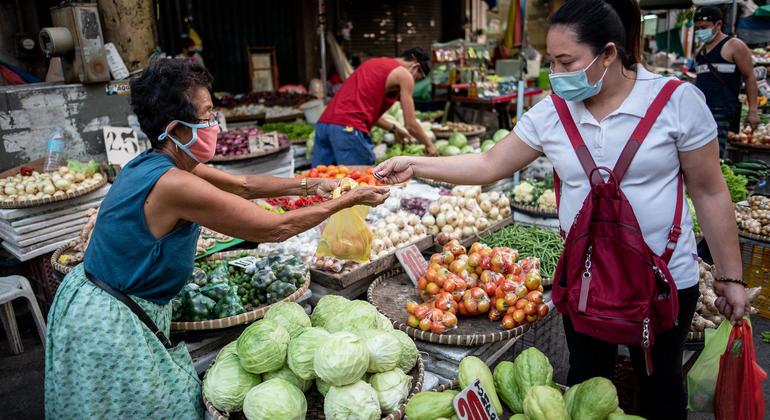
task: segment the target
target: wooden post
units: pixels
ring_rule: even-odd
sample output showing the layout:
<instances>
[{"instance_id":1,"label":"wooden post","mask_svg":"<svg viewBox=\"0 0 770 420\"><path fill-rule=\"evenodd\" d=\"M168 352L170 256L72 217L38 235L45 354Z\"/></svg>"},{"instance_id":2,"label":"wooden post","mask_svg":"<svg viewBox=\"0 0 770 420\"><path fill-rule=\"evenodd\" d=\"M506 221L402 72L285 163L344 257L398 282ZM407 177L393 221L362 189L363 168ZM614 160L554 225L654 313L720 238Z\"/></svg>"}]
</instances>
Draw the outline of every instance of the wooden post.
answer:
<instances>
[{"instance_id":1,"label":"wooden post","mask_svg":"<svg viewBox=\"0 0 770 420\"><path fill-rule=\"evenodd\" d=\"M143 68L147 65L148 59L153 49L156 45L156 31L153 4L153 0L97 0L98 6L102 21L102 27L106 42L113 42L130 72Z\"/></svg>"},{"instance_id":2,"label":"wooden post","mask_svg":"<svg viewBox=\"0 0 770 420\"><path fill-rule=\"evenodd\" d=\"M14 311L13 309L12 302L6 302L0 306L0 317L2 320L3 327L6 333L8 340L11 353L15 355L23 352L24 350L21 338L19 333Z\"/></svg>"}]
</instances>

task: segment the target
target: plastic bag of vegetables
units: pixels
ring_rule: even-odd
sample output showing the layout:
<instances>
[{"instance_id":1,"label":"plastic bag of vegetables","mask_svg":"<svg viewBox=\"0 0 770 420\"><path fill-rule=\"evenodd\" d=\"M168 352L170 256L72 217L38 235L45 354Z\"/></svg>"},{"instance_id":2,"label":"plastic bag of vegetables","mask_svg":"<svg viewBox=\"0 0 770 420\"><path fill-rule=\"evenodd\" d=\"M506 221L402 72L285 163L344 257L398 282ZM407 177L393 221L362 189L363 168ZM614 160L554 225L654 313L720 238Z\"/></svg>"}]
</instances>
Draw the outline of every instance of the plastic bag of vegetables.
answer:
<instances>
[{"instance_id":1,"label":"plastic bag of vegetables","mask_svg":"<svg viewBox=\"0 0 770 420\"><path fill-rule=\"evenodd\" d=\"M207 373L202 388L204 396L219 410L226 412L241 411L244 399L248 391L260 383L260 377L246 371L241 367L236 348L236 342L234 341L223 348L218 355L214 364Z\"/></svg>"},{"instance_id":2,"label":"plastic bag of vegetables","mask_svg":"<svg viewBox=\"0 0 770 420\"><path fill-rule=\"evenodd\" d=\"M212 283L204 286L200 288L200 293L210 298L216 302L218 302L231 291L231 286L227 283Z\"/></svg>"},{"instance_id":3,"label":"plastic bag of vegetables","mask_svg":"<svg viewBox=\"0 0 770 420\"><path fill-rule=\"evenodd\" d=\"M273 321L263 319L256 322L245 329L237 341L237 349L239 358L244 369L252 373L259 374L279 370L284 364L290 339L289 333L280 325Z\"/></svg>"},{"instance_id":4,"label":"plastic bag of vegetables","mask_svg":"<svg viewBox=\"0 0 770 420\"><path fill-rule=\"evenodd\" d=\"M183 319L192 322L203 321L211 319L213 310L216 305L216 302L210 298L200 293L200 288L196 285L191 283L186 285L183 289L182 294L183 311L184 313Z\"/></svg>"},{"instance_id":5,"label":"plastic bag of vegetables","mask_svg":"<svg viewBox=\"0 0 770 420\"><path fill-rule=\"evenodd\" d=\"M372 234L365 221L370 207L358 205L351 208L344 209L331 216L325 226L316 252L316 256L330 256L341 260L352 261L359 263L368 263L371 251ZM347 178L341 183L353 187L357 186L356 182ZM332 197L337 198L342 194L341 187L334 191Z\"/></svg>"},{"instance_id":6,"label":"plastic bag of vegetables","mask_svg":"<svg viewBox=\"0 0 770 420\"><path fill-rule=\"evenodd\" d=\"M225 318L243 313L245 310L239 297L237 291L238 290L237 286L230 286L228 292L218 300L213 310L214 316L218 319Z\"/></svg>"},{"instance_id":7,"label":"plastic bag of vegetables","mask_svg":"<svg viewBox=\"0 0 770 420\"><path fill-rule=\"evenodd\" d=\"M208 274L208 279L209 283L226 283L229 278L229 274L227 264L226 262L222 261Z\"/></svg>"},{"instance_id":8,"label":"plastic bag of vegetables","mask_svg":"<svg viewBox=\"0 0 770 420\"><path fill-rule=\"evenodd\" d=\"M247 394L243 403L243 412L248 420L271 420L275 419L290 420L306 420L307 402L303 393L297 387L282 379L278 378L274 378L258 385L251 389Z\"/></svg>"},{"instance_id":9,"label":"plastic bag of vegetables","mask_svg":"<svg viewBox=\"0 0 770 420\"><path fill-rule=\"evenodd\" d=\"M332 420L345 420L353 418L363 420L376 420L381 418L381 411L376 391L370 385L363 381L359 381L342 387L332 386L327 393L324 400L324 414L327 419Z\"/></svg>"}]
</instances>

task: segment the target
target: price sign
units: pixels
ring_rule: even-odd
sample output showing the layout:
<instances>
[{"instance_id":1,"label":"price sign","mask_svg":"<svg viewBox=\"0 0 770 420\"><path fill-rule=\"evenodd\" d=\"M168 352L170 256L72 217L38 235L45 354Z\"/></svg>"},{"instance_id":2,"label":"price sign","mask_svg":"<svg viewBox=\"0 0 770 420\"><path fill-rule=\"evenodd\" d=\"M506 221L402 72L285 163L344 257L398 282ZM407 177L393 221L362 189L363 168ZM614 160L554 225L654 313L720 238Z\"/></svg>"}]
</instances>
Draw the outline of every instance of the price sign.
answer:
<instances>
[{"instance_id":1,"label":"price sign","mask_svg":"<svg viewBox=\"0 0 770 420\"><path fill-rule=\"evenodd\" d=\"M257 258L253 256L246 256L235 260L229 261L229 265L240 268L245 269L252 266L258 262Z\"/></svg>"},{"instance_id":2,"label":"price sign","mask_svg":"<svg viewBox=\"0 0 770 420\"><path fill-rule=\"evenodd\" d=\"M416 288L418 279L424 275L427 272L428 264L420 252L416 245L412 245L398 250L394 253Z\"/></svg>"},{"instance_id":3,"label":"price sign","mask_svg":"<svg viewBox=\"0 0 770 420\"><path fill-rule=\"evenodd\" d=\"M458 417L463 420L500 420L500 418L496 413L488 394L484 389L479 379L476 379L474 382L460 392L453 400L453 406Z\"/></svg>"},{"instance_id":4,"label":"price sign","mask_svg":"<svg viewBox=\"0 0 770 420\"><path fill-rule=\"evenodd\" d=\"M120 127L104 126L103 133L105 146L107 157L109 163L123 166L139 154L149 148L148 141L140 141L132 129L127 127Z\"/></svg>"}]
</instances>

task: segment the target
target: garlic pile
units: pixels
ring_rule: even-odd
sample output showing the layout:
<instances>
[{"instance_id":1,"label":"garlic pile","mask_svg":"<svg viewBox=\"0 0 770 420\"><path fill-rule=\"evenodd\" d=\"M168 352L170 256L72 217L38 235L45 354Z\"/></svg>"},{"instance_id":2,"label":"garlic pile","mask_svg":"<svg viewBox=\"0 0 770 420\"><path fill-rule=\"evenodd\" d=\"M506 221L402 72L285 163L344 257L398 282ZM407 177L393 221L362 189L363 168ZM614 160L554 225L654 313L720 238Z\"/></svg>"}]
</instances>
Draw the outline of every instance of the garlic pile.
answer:
<instances>
[{"instance_id":1,"label":"garlic pile","mask_svg":"<svg viewBox=\"0 0 770 420\"><path fill-rule=\"evenodd\" d=\"M262 243L258 245L258 250L261 254L266 255L274 253L280 253L290 255L295 255L302 259L304 263L309 265L314 262L316 249L320 240L320 228L313 228L292 237L283 242L277 243Z\"/></svg>"},{"instance_id":2,"label":"garlic pile","mask_svg":"<svg viewBox=\"0 0 770 420\"><path fill-rule=\"evenodd\" d=\"M64 196L71 193L82 192L102 181L103 175L97 172L89 177L84 172L72 172L65 166L61 166L57 172L47 173L40 173L36 171L27 176L17 175L0 179L0 200L7 202Z\"/></svg>"},{"instance_id":3,"label":"garlic pile","mask_svg":"<svg viewBox=\"0 0 770 420\"><path fill-rule=\"evenodd\" d=\"M745 206L736 204L735 209L736 221L740 229L753 234L759 235L770 236L770 198L758 195L750 196L748 200L749 205Z\"/></svg>"},{"instance_id":4,"label":"garlic pile","mask_svg":"<svg viewBox=\"0 0 770 420\"><path fill-rule=\"evenodd\" d=\"M427 214L423 215L422 222L428 229L430 233L437 236L437 242L442 245L455 238L466 238L476 235L480 232L486 230L490 225L499 221L510 215L511 211L509 198L497 192L481 193L481 186L457 186L452 189L452 196L443 196L429 205Z\"/></svg>"},{"instance_id":5,"label":"garlic pile","mask_svg":"<svg viewBox=\"0 0 770 420\"><path fill-rule=\"evenodd\" d=\"M691 324L690 331L697 332L702 332L708 328L717 328L725 318L718 310L715 303L717 296L713 288L714 280L716 276L715 268L701 261L699 263L699 286L700 296L697 303L696 310ZM746 289L750 304L753 304L762 289L759 287ZM757 313L756 309L752 307L751 314Z\"/></svg>"},{"instance_id":6,"label":"garlic pile","mask_svg":"<svg viewBox=\"0 0 770 420\"><path fill-rule=\"evenodd\" d=\"M422 224L419 216L400 209L397 213L387 216L382 220L376 222L372 229L373 237L371 255L370 259L374 260L392 252L397 249L424 237L428 234L428 229Z\"/></svg>"}]
</instances>

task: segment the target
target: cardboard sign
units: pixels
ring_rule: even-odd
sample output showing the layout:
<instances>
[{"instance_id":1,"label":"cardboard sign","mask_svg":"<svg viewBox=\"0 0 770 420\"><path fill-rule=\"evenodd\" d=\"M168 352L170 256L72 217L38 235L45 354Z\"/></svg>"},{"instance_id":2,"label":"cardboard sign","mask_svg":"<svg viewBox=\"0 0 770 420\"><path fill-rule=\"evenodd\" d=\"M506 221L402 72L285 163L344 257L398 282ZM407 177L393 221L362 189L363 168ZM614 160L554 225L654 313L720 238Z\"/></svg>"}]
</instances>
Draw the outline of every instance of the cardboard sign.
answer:
<instances>
[{"instance_id":1,"label":"cardboard sign","mask_svg":"<svg viewBox=\"0 0 770 420\"><path fill-rule=\"evenodd\" d=\"M109 163L123 166L139 154L148 149L149 145L146 140L140 141L132 129L127 127L120 127L104 126L103 133L105 146L107 157Z\"/></svg>"},{"instance_id":2,"label":"cardboard sign","mask_svg":"<svg viewBox=\"0 0 770 420\"><path fill-rule=\"evenodd\" d=\"M395 254L398 260L416 287L419 278L423 276L427 272L428 264L415 244L410 246L397 250Z\"/></svg>"},{"instance_id":3,"label":"cardboard sign","mask_svg":"<svg viewBox=\"0 0 770 420\"><path fill-rule=\"evenodd\" d=\"M453 405L457 417L463 420L500 420L500 418L496 413L488 394L487 394L478 378L474 382L460 392L453 400Z\"/></svg>"},{"instance_id":4,"label":"cardboard sign","mask_svg":"<svg viewBox=\"0 0 770 420\"><path fill-rule=\"evenodd\" d=\"M245 256L235 260L229 261L229 265L240 268L245 269L252 266L258 262L257 258L253 256Z\"/></svg>"}]
</instances>

